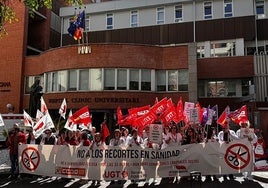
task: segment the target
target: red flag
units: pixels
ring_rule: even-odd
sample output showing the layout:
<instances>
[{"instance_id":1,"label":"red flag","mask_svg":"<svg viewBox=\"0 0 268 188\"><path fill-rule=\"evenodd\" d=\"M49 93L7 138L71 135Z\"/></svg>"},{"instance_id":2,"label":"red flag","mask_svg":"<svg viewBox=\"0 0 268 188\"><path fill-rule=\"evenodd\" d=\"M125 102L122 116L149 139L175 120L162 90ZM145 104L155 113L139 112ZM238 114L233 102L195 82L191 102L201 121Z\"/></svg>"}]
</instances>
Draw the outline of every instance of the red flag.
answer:
<instances>
[{"instance_id":1,"label":"red flag","mask_svg":"<svg viewBox=\"0 0 268 188\"><path fill-rule=\"evenodd\" d=\"M82 39L82 37L83 33L81 32L83 32L81 28L77 28L75 31L73 38L76 40L78 40Z\"/></svg>"},{"instance_id":2,"label":"red flag","mask_svg":"<svg viewBox=\"0 0 268 188\"><path fill-rule=\"evenodd\" d=\"M243 106L239 109L238 109L233 112L229 114L230 119L234 122L239 125L240 123L244 122L248 122L248 117L247 108L245 104L244 106Z\"/></svg>"},{"instance_id":3,"label":"red flag","mask_svg":"<svg viewBox=\"0 0 268 188\"><path fill-rule=\"evenodd\" d=\"M75 112L70 118L70 120L76 124L80 124L89 125L87 124L91 123L91 119L89 111L88 106L86 106L82 108Z\"/></svg>"},{"instance_id":4,"label":"red flag","mask_svg":"<svg viewBox=\"0 0 268 188\"><path fill-rule=\"evenodd\" d=\"M185 119L184 110L182 99L182 97L180 97L178 102L177 105L176 109L177 117L179 122L182 121L186 120Z\"/></svg>"},{"instance_id":5,"label":"red flag","mask_svg":"<svg viewBox=\"0 0 268 188\"><path fill-rule=\"evenodd\" d=\"M107 126L106 122L103 122L101 128L102 140L104 143L106 139L110 134L109 130Z\"/></svg>"},{"instance_id":6,"label":"red flag","mask_svg":"<svg viewBox=\"0 0 268 188\"><path fill-rule=\"evenodd\" d=\"M151 105L148 105L144 106L133 108L128 109L129 114L135 114L135 113L139 116L141 116L149 112L150 106Z\"/></svg>"},{"instance_id":7,"label":"red flag","mask_svg":"<svg viewBox=\"0 0 268 188\"><path fill-rule=\"evenodd\" d=\"M150 109L151 112L156 114L160 114L163 113L166 108L167 103L167 99L166 97L164 98L160 101L152 106Z\"/></svg>"},{"instance_id":8,"label":"red flag","mask_svg":"<svg viewBox=\"0 0 268 188\"><path fill-rule=\"evenodd\" d=\"M171 121L175 121L173 122L178 123L179 121L179 119L178 119L175 107L171 99L170 98L167 102L167 107L165 111L161 114L160 118L165 125L168 125Z\"/></svg>"},{"instance_id":9,"label":"red flag","mask_svg":"<svg viewBox=\"0 0 268 188\"><path fill-rule=\"evenodd\" d=\"M136 126L141 127L142 127L142 130L145 125L153 124L152 123L157 119L157 115L152 111L149 111L148 113L140 117L136 118L135 123Z\"/></svg>"},{"instance_id":10,"label":"red flag","mask_svg":"<svg viewBox=\"0 0 268 188\"><path fill-rule=\"evenodd\" d=\"M120 125L121 124L123 119L123 115L121 109L121 108L119 105L117 108L117 124Z\"/></svg>"},{"instance_id":11,"label":"red flag","mask_svg":"<svg viewBox=\"0 0 268 188\"><path fill-rule=\"evenodd\" d=\"M224 128L228 126L229 124L229 119L228 115L230 111L229 107L228 105L218 119L217 122L219 124Z\"/></svg>"}]
</instances>

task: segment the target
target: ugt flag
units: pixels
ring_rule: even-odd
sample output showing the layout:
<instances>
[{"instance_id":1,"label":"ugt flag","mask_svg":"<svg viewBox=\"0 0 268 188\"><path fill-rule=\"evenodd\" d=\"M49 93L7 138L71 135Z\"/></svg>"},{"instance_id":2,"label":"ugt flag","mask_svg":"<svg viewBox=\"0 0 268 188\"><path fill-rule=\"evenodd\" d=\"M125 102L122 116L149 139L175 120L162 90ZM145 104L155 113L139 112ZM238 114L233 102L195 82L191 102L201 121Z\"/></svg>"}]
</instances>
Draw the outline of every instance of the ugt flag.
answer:
<instances>
[{"instance_id":1,"label":"ugt flag","mask_svg":"<svg viewBox=\"0 0 268 188\"><path fill-rule=\"evenodd\" d=\"M89 125L87 124L91 123L91 117L90 115L88 106L86 106L82 108L75 112L70 118L70 120L76 124L80 124Z\"/></svg>"}]
</instances>

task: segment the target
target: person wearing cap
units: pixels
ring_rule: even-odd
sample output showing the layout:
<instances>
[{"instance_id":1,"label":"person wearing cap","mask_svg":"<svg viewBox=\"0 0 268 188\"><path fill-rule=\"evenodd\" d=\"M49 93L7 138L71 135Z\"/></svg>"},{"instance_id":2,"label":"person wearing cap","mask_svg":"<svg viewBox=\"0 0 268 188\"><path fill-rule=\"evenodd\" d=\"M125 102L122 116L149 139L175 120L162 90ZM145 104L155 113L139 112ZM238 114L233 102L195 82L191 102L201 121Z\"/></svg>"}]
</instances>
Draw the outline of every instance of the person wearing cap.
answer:
<instances>
[{"instance_id":1,"label":"person wearing cap","mask_svg":"<svg viewBox=\"0 0 268 188\"><path fill-rule=\"evenodd\" d=\"M26 135L22 132L20 132L20 129L18 124L14 124L13 127L14 131L13 132L8 138L6 143L9 148L9 152L11 165L11 178L14 179L18 178L19 172L18 167L19 169L18 160L18 150L19 144L26 144Z\"/></svg>"}]
</instances>

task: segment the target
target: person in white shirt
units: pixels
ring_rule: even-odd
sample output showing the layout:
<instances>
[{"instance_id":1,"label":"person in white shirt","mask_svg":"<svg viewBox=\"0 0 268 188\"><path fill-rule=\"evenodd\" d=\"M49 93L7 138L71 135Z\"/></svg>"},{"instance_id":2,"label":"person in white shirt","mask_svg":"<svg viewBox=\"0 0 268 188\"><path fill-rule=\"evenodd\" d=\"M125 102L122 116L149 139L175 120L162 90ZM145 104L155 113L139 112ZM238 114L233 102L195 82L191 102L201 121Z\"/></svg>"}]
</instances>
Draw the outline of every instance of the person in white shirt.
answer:
<instances>
[{"instance_id":1,"label":"person in white shirt","mask_svg":"<svg viewBox=\"0 0 268 188\"><path fill-rule=\"evenodd\" d=\"M167 140L168 135L170 132L170 127L169 126L165 126L162 134L162 140L161 149L163 149L167 147L166 138Z\"/></svg>"},{"instance_id":2,"label":"person in white shirt","mask_svg":"<svg viewBox=\"0 0 268 188\"><path fill-rule=\"evenodd\" d=\"M236 135L241 139L248 139L248 141L252 144L253 152L254 150L254 145L257 141L258 139L256 134L255 134L253 129L250 129L250 125L249 121L244 121L246 122L241 122L239 123L240 127L241 128L237 130ZM252 171L248 171L250 172L245 172L243 173L245 181L246 180L252 180ZM253 162L255 161L254 154L253 156Z\"/></svg>"},{"instance_id":3,"label":"person in white shirt","mask_svg":"<svg viewBox=\"0 0 268 188\"><path fill-rule=\"evenodd\" d=\"M143 147L143 142L142 138L138 135L138 133L137 129L133 129L132 131L132 135L127 141L127 146L132 147Z\"/></svg>"},{"instance_id":4,"label":"person in white shirt","mask_svg":"<svg viewBox=\"0 0 268 188\"><path fill-rule=\"evenodd\" d=\"M218 135L219 143L221 144L225 143L228 144L232 141L235 140L239 140L238 136L236 135L235 131L234 131L229 128L229 124L227 124L223 129L223 130L218 133ZM230 180L234 180L235 178L233 174L229 174L229 178ZM227 180L227 176L225 175L223 175L223 177L225 181Z\"/></svg>"},{"instance_id":5,"label":"person in white shirt","mask_svg":"<svg viewBox=\"0 0 268 188\"><path fill-rule=\"evenodd\" d=\"M124 144L122 145L127 146L128 140L129 138L130 140L129 130L127 128L123 127L121 129L121 139L123 140Z\"/></svg>"},{"instance_id":6,"label":"person in white shirt","mask_svg":"<svg viewBox=\"0 0 268 188\"><path fill-rule=\"evenodd\" d=\"M109 145L110 146L122 146L124 145L124 141L122 137L121 136L121 131L119 129L115 129L114 133L114 137L110 140Z\"/></svg>"},{"instance_id":7,"label":"person in white shirt","mask_svg":"<svg viewBox=\"0 0 268 188\"><path fill-rule=\"evenodd\" d=\"M168 147L173 146L177 146L181 145L182 139L182 134L178 131L178 127L176 125L172 125L171 127L171 131L168 133L166 138L165 141Z\"/></svg>"},{"instance_id":8,"label":"person in white shirt","mask_svg":"<svg viewBox=\"0 0 268 188\"><path fill-rule=\"evenodd\" d=\"M239 138L236 134L235 131L231 130L229 127L229 125L227 125L227 126L223 128L223 130L218 133L218 138L220 143L228 143L234 140L239 140Z\"/></svg>"}]
</instances>

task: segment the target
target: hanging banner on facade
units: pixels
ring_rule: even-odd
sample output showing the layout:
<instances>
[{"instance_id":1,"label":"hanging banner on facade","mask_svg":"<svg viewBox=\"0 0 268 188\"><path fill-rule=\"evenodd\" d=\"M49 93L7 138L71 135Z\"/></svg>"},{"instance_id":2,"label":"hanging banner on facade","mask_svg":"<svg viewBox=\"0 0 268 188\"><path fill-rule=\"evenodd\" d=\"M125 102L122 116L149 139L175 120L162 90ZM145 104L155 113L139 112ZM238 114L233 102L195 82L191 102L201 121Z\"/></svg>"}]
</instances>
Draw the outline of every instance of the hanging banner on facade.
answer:
<instances>
[{"instance_id":1,"label":"hanging banner on facade","mask_svg":"<svg viewBox=\"0 0 268 188\"><path fill-rule=\"evenodd\" d=\"M20 173L26 173L47 176L78 178L100 180L136 179L172 177L178 175L183 176L188 174L193 171L201 171L202 175L223 174L234 174L252 170L252 147L247 140L235 141L229 144L209 143L191 144L166 148L161 150L148 148L144 149L140 147L125 148L115 147L108 147L104 150L98 149L93 150L88 147L81 146L35 145L26 145L24 144L19 146L19 151Z\"/></svg>"}]
</instances>

